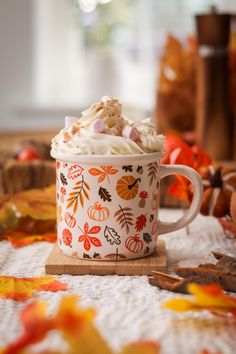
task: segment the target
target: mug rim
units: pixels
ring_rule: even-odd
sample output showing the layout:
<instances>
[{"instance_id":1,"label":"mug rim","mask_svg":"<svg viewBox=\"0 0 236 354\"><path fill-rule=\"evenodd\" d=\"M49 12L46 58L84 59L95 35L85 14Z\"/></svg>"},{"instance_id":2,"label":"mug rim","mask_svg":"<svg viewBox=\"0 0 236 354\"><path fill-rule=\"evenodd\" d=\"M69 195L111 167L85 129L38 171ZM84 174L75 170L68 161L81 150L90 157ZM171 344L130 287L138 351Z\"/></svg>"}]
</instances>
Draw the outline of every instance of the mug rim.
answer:
<instances>
[{"instance_id":1,"label":"mug rim","mask_svg":"<svg viewBox=\"0 0 236 354\"><path fill-rule=\"evenodd\" d=\"M159 152L139 154L119 155L85 155L71 154L56 152L51 149L50 154L54 159L66 162L71 162L89 164L95 164L99 165L101 164L120 165L139 164L143 162L145 163L154 161L158 161L162 158L164 154L163 150Z\"/></svg>"}]
</instances>

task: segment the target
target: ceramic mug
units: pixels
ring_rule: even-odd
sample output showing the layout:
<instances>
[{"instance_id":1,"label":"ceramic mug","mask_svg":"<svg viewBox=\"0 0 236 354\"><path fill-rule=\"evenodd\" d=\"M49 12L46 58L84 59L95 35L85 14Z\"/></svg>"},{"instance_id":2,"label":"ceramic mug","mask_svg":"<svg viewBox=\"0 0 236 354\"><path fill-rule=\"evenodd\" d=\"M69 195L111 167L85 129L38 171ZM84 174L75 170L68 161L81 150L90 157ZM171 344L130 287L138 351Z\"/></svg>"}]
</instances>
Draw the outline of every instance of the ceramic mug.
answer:
<instances>
[{"instance_id":1,"label":"ceramic mug","mask_svg":"<svg viewBox=\"0 0 236 354\"><path fill-rule=\"evenodd\" d=\"M154 153L142 155L97 156L93 155L66 155L52 152L52 156L56 159L57 211L57 229L59 246L65 255L90 260L125 260L146 257L155 251L158 235L175 231L186 226L195 218L199 211L202 197L202 185L201 180L197 172L191 168L181 165L160 165L161 153ZM190 207L179 220L171 222L164 222L158 219L160 180L165 177L174 174L179 174L188 178L193 186L193 198Z\"/></svg>"}]
</instances>

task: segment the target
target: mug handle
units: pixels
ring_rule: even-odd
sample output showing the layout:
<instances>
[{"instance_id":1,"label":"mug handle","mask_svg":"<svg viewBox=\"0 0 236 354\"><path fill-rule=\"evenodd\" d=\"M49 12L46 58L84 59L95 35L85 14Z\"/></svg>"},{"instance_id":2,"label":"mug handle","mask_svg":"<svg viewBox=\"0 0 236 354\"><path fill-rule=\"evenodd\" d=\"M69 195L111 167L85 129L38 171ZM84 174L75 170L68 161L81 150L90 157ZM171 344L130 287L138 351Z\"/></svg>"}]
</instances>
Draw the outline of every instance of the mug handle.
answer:
<instances>
[{"instance_id":1,"label":"mug handle","mask_svg":"<svg viewBox=\"0 0 236 354\"><path fill-rule=\"evenodd\" d=\"M200 209L202 200L203 191L203 187L201 179L198 173L194 169L187 166L179 165L160 165L160 173L159 175L160 179L170 175L177 174L184 176L192 182L193 188L193 198L190 207L182 217L176 221L170 222L159 221L159 229L158 233L159 235L175 231L182 228L186 226L191 222L192 222L197 215Z\"/></svg>"}]
</instances>

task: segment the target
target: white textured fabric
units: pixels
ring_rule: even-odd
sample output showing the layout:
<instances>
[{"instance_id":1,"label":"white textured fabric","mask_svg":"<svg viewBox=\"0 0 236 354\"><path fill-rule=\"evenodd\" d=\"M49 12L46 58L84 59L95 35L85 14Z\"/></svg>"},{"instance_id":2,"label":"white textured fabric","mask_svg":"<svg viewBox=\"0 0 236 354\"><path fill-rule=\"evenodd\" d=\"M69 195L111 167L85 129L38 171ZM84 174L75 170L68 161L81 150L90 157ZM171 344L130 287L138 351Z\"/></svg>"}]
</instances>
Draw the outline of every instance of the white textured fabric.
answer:
<instances>
[{"instance_id":1,"label":"white textured fabric","mask_svg":"<svg viewBox=\"0 0 236 354\"><path fill-rule=\"evenodd\" d=\"M61 297L69 293L78 294L83 306L94 306L97 310L96 325L114 349L118 349L125 343L141 339L152 339L159 340L163 354L198 354L202 348L221 351L222 354L235 354L236 333L234 324L229 320L213 318L206 314L179 314L160 308L163 301L176 295L149 285L147 276L73 276L65 275L58 278L68 283L70 291L53 293L47 292L38 292L36 298L45 300L49 305L49 311L54 312ZM189 235L184 229L162 237L166 242L169 266L182 264L189 265L198 264L203 261L215 261L209 251L217 249L223 251L228 249L232 252L236 252L236 243L226 238L216 220L210 217L199 216L189 227ZM16 250L6 241L1 241L0 246L0 274L28 277L44 274L44 263L51 249L52 245L45 242L35 244ZM0 347L10 343L22 330L18 320L18 316L25 303L4 299L0 299ZM39 348L58 348L61 339L52 333ZM160 215L169 219L177 218L182 212L178 210L163 210ZM192 315L196 320L191 320ZM203 322L203 318L209 320Z\"/></svg>"}]
</instances>

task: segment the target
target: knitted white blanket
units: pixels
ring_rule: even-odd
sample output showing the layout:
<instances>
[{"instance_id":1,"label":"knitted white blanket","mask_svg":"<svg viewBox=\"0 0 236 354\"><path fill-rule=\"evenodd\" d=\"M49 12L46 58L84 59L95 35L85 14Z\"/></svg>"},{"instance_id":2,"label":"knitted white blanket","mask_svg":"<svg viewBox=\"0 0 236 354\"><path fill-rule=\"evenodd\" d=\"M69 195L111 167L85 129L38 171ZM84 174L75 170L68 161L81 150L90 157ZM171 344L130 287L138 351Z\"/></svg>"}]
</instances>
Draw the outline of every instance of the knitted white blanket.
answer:
<instances>
[{"instance_id":1,"label":"knitted white blanket","mask_svg":"<svg viewBox=\"0 0 236 354\"><path fill-rule=\"evenodd\" d=\"M69 292L43 292L37 293L37 298L45 300L48 304L51 312L55 310L61 297L69 293L79 295L82 306L94 306L97 310L96 325L113 348L118 349L125 343L141 339L151 339L159 341L163 354L198 354L203 347L213 351L219 351L223 354L235 354L236 333L235 326L228 320L216 320L209 315L203 314L179 314L160 308L164 300L177 295L150 285L146 276L72 276L66 275L58 277L63 281L67 282L69 286ZM203 261L215 261L209 251L217 249L223 251L228 249L236 254L236 242L225 237L217 221L210 217L199 216L190 226L188 235L184 229L162 237L166 242L169 266L178 265L196 265ZM1 241L0 246L0 274L28 277L44 274L44 263L51 249L52 245L46 242L38 243L15 250L7 241ZM22 329L18 320L20 310L24 307L25 303L4 299L0 299L0 348L11 342L20 334ZM52 333L38 348L43 349L57 349L61 340L58 336ZM178 218L183 211L177 210L161 210L161 216L171 220ZM203 318L209 320L203 322Z\"/></svg>"}]
</instances>

